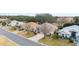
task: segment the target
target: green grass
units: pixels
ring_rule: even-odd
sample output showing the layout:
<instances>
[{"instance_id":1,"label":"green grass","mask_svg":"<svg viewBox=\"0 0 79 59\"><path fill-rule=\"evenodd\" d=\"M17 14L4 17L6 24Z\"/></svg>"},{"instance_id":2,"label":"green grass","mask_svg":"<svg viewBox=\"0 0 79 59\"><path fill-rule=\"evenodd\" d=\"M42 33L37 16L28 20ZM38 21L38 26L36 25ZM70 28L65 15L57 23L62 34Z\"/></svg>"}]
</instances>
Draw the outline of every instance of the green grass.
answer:
<instances>
[{"instance_id":1,"label":"green grass","mask_svg":"<svg viewBox=\"0 0 79 59\"><path fill-rule=\"evenodd\" d=\"M18 32L17 34L23 36L27 38L31 37L35 35L35 33L27 31L23 32L25 31L20 31L22 32Z\"/></svg>"},{"instance_id":2,"label":"green grass","mask_svg":"<svg viewBox=\"0 0 79 59\"><path fill-rule=\"evenodd\" d=\"M38 41L45 44L46 44L50 46L73 46L74 44L69 42L69 40L61 39L63 40L57 39L50 38L50 36L44 36L46 37Z\"/></svg>"},{"instance_id":3,"label":"green grass","mask_svg":"<svg viewBox=\"0 0 79 59\"><path fill-rule=\"evenodd\" d=\"M33 32L27 32L26 36L27 38L31 37L35 35Z\"/></svg>"}]
</instances>

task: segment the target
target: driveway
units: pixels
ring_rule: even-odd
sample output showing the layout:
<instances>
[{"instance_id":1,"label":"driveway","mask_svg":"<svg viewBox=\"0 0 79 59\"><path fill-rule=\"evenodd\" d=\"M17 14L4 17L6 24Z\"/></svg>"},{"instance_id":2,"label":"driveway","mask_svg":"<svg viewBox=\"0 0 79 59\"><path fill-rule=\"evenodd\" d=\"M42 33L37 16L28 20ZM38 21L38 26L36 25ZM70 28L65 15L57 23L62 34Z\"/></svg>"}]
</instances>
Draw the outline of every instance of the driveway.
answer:
<instances>
[{"instance_id":1,"label":"driveway","mask_svg":"<svg viewBox=\"0 0 79 59\"><path fill-rule=\"evenodd\" d=\"M9 38L9 39L22 46L41 46L41 44L36 43L30 40L24 38L12 33L6 31L0 28L0 34L1 34Z\"/></svg>"},{"instance_id":2,"label":"driveway","mask_svg":"<svg viewBox=\"0 0 79 59\"><path fill-rule=\"evenodd\" d=\"M28 38L29 39L33 41L37 42L41 39L44 38L44 34L40 33L38 33L38 34L32 37Z\"/></svg>"}]
</instances>

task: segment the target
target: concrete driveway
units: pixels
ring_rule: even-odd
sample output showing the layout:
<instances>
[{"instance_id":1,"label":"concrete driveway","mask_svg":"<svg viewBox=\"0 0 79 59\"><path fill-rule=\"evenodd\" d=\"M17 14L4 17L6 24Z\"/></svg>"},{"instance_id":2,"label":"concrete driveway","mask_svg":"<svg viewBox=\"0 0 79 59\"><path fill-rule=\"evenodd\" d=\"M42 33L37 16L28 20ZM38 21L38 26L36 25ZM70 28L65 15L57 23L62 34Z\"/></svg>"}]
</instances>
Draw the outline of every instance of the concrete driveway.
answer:
<instances>
[{"instance_id":1,"label":"concrete driveway","mask_svg":"<svg viewBox=\"0 0 79 59\"><path fill-rule=\"evenodd\" d=\"M37 42L41 39L44 38L44 34L40 33L38 33L38 34L32 37L28 38L29 39L33 41Z\"/></svg>"}]
</instances>

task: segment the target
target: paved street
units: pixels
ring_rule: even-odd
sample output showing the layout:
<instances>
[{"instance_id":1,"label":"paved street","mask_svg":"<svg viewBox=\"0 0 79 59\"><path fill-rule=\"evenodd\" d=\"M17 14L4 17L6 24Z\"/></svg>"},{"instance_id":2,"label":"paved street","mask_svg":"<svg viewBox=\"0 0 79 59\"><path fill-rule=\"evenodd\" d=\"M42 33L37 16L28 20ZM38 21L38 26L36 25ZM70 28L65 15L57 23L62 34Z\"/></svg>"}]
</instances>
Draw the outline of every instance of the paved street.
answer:
<instances>
[{"instance_id":1,"label":"paved street","mask_svg":"<svg viewBox=\"0 0 79 59\"><path fill-rule=\"evenodd\" d=\"M1 34L9 38L9 39L22 46L41 46L41 44L36 43L30 40L24 38L12 33L6 31L0 28L0 34Z\"/></svg>"}]
</instances>

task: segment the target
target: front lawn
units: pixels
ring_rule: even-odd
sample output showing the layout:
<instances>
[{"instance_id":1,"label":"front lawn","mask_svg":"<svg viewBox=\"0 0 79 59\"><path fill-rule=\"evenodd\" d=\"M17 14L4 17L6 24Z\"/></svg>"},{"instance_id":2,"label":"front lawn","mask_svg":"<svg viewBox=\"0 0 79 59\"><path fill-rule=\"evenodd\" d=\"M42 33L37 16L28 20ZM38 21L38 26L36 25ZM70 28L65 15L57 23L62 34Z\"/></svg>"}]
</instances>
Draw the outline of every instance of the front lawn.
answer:
<instances>
[{"instance_id":1,"label":"front lawn","mask_svg":"<svg viewBox=\"0 0 79 59\"><path fill-rule=\"evenodd\" d=\"M17 34L27 38L31 37L35 35L35 33L28 31L20 31L15 34Z\"/></svg>"},{"instance_id":2,"label":"front lawn","mask_svg":"<svg viewBox=\"0 0 79 59\"><path fill-rule=\"evenodd\" d=\"M31 37L35 35L35 33L30 31L20 31L15 29L15 27L7 26L3 28L5 30L9 32L11 32L22 36L27 38Z\"/></svg>"},{"instance_id":3,"label":"front lawn","mask_svg":"<svg viewBox=\"0 0 79 59\"><path fill-rule=\"evenodd\" d=\"M73 46L74 44L70 42L68 41L70 40L61 39L53 38L51 37L50 39L50 36L44 36L46 37L38 41L40 42L47 45L52 46Z\"/></svg>"},{"instance_id":4,"label":"front lawn","mask_svg":"<svg viewBox=\"0 0 79 59\"><path fill-rule=\"evenodd\" d=\"M15 32L16 30L16 28L15 27L7 26L6 26L2 28L5 29L3 30L10 32Z\"/></svg>"}]
</instances>

